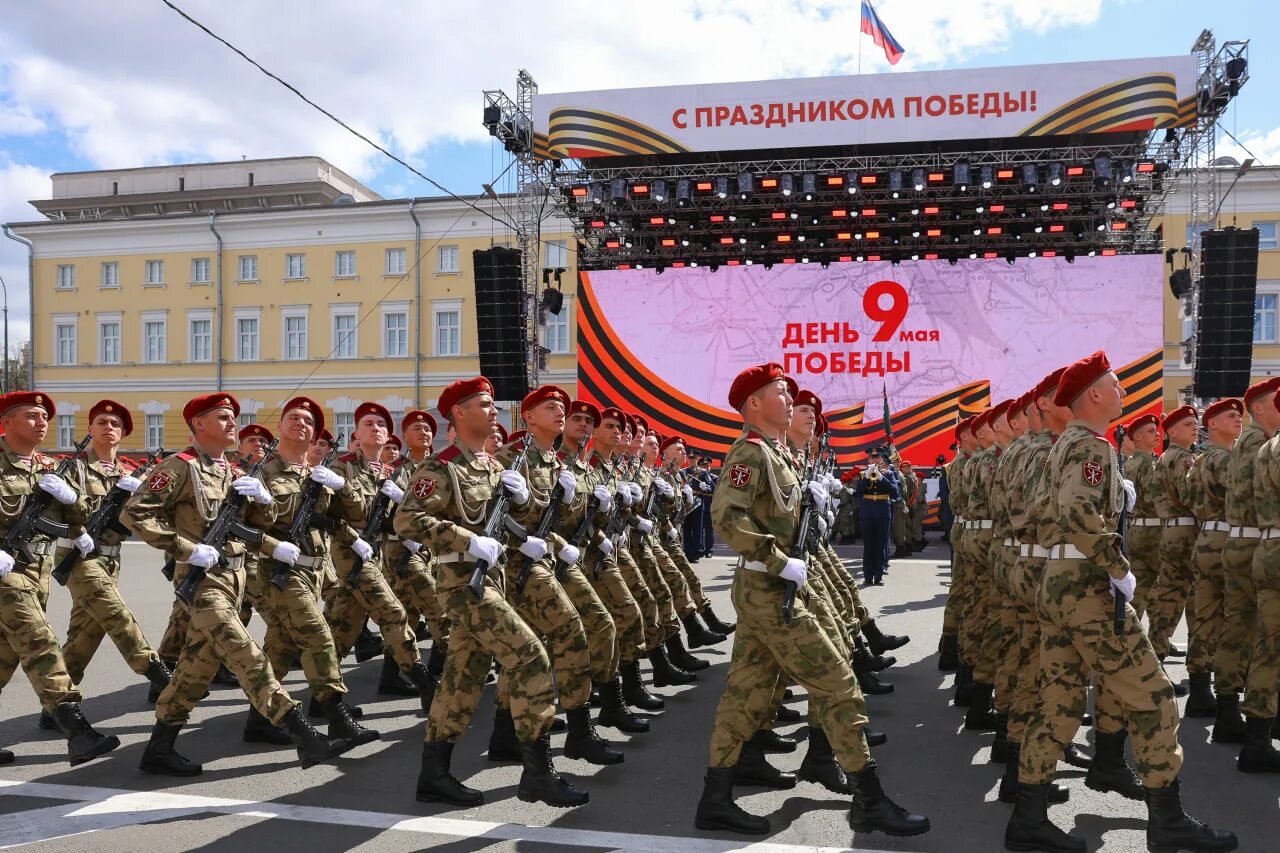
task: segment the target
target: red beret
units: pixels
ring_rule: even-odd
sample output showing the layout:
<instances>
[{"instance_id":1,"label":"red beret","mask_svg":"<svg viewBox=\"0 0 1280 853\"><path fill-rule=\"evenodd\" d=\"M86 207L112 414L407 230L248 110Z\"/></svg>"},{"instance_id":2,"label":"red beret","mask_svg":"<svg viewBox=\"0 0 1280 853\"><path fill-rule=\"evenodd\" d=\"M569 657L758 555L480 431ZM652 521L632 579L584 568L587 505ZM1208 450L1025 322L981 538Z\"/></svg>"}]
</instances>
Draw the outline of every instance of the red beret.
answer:
<instances>
[{"instance_id":1,"label":"red beret","mask_svg":"<svg viewBox=\"0 0 1280 853\"><path fill-rule=\"evenodd\" d=\"M240 430L238 434L239 441L242 441L250 437L259 437L269 442L274 439L273 433L267 428L260 424L255 423L247 425Z\"/></svg>"},{"instance_id":2,"label":"red beret","mask_svg":"<svg viewBox=\"0 0 1280 853\"><path fill-rule=\"evenodd\" d=\"M659 451L664 454L668 448L678 443L683 444L685 440L680 436L673 435L662 440L659 445Z\"/></svg>"},{"instance_id":3,"label":"red beret","mask_svg":"<svg viewBox=\"0 0 1280 853\"><path fill-rule=\"evenodd\" d=\"M1137 417L1130 421L1126 427L1126 431L1131 434L1148 425L1156 426L1158 430L1160 423L1159 418L1153 414L1145 414Z\"/></svg>"},{"instance_id":4,"label":"red beret","mask_svg":"<svg viewBox=\"0 0 1280 853\"><path fill-rule=\"evenodd\" d=\"M1243 415L1244 411L1244 404L1239 398L1225 398L1215 402L1207 407L1203 414L1201 423L1207 427L1210 420L1214 417L1225 412L1233 410L1239 414Z\"/></svg>"},{"instance_id":5,"label":"red beret","mask_svg":"<svg viewBox=\"0 0 1280 853\"><path fill-rule=\"evenodd\" d=\"M1064 366L1057 369L1044 378L1035 390L1034 395L1036 399L1053 394L1056 390L1060 383L1061 379L1068 367Z\"/></svg>"},{"instance_id":6,"label":"red beret","mask_svg":"<svg viewBox=\"0 0 1280 853\"><path fill-rule=\"evenodd\" d=\"M954 437L958 440L963 432L971 432L971 430L974 419L972 416L963 419L958 422L954 429Z\"/></svg>"},{"instance_id":7,"label":"red beret","mask_svg":"<svg viewBox=\"0 0 1280 853\"><path fill-rule=\"evenodd\" d=\"M240 405L234 396L223 392L203 395L194 398L185 405L183 411L183 420L189 424L191 420L217 408L230 408L235 416L240 415Z\"/></svg>"},{"instance_id":8,"label":"red beret","mask_svg":"<svg viewBox=\"0 0 1280 853\"><path fill-rule=\"evenodd\" d=\"M1163 431L1167 434L1170 428L1185 419L1189 418L1193 420L1197 419L1197 411L1194 406L1186 405L1178 408L1164 417L1161 426Z\"/></svg>"},{"instance_id":9,"label":"red beret","mask_svg":"<svg viewBox=\"0 0 1280 853\"><path fill-rule=\"evenodd\" d=\"M569 406L567 414L571 415L584 414L591 418L593 426L600 425L602 418L602 413L597 407L589 402L580 400L574 401Z\"/></svg>"},{"instance_id":10,"label":"red beret","mask_svg":"<svg viewBox=\"0 0 1280 853\"><path fill-rule=\"evenodd\" d=\"M130 411L124 406L117 402L108 399L104 399L94 404L89 411L88 420L90 425L99 414L112 415L121 419L123 427L122 431L124 436L129 436L134 428Z\"/></svg>"},{"instance_id":11,"label":"red beret","mask_svg":"<svg viewBox=\"0 0 1280 853\"><path fill-rule=\"evenodd\" d=\"M498 422L494 427L494 431L499 435L500 441L503 444L508 443L508 434L506 429Z\"/></svg>"},{"instance_id":12,"label":"red beret","mask_svg":"<svg viewBox=\"0 0 1280 853\"><path fill-rule=\"evenodd\" d=\"M632 418L633 432L637 431L637 429L642 429L647 432L649 431L649 426L647 420L639 414L633 414L630 417Z\"/></svg>"},{"instance_id":13,"label":"red beret","mask_svg":"<svg viewBox=\"0 0 1280 853\"><path fill-rule=\"evenodd\" d=\"M986 423L994 430L996 423L1003 420L1007 426L1008 422L1007 417L1008 412L1015 401L1011 400L1004 400L999 403L990 410L987 415Z\"/></svg>"},{"instance_id":14,"label":"red beret","mask_svg":"<svg viewBox=\"0 0 1280 853\"><path fill-rule=\"evenodd\" d=\"M53 400L45 393L38 391L14 391L0 396L0 415L17 406L38 406L45 410L49 418L55 417L56 409Z\"/></svg>"},{"instance_id":15,"label":"red beret","mask_svg":"<svg viewBox=\"0 0 1280 853\"><path fill-rule=\"evenodd\" d=\"M376 415L383 419L389 434L394 431L394 423L390 411L382 404L370 401L367 401L360 404L356 409L354 413L354 422L358 425L363 417L370 415Z\"/></svg>"},{"instance_id":16,"label":"red beret","mask_svg":"<svg viewBox=\"0 0 1280 853\"><path fill-rule=\"evenodd\" d=\"M1247 389L1244 395L1244 401L1246 408L1252 405L1253 402L1260 397L1276 391L1280 388L1280 376L1272 377L1252 385Z\"/></svg>"},{"instance_id":17,"label":"red beret","mask_svg":"<svg viewBox=\"0 0 1280 853\"><path fill-rule=\"evenodd\" d=\"M797 396L800 390L796 381L791 376L782 376L783 380L787 388L789 396L794 400Z\"/></svg>"},{"instance_id":18,"label":"red beret","mask_svg":"<svg viewBox=\"0 0 1280 853\"><path fill-rule=\"evenodd\" d=\"M522 414L548 400L560 400L567 413L571 400L566 391L558 386L552 385L544 385L528 393L522 400L520 410Z\"/></svg>"},{"instance_id":19,"label":"red beret","mask_svg":"<svg viewBox=\"0 0 1280 853\"><path fill-rule=\"evenodd\" d=\"M422 410L412 410L404 414L401 423L401 433L405 432L410 425L421 423L427 424L433 435L438 431L438 427L437 422L431 414Z\"/></svg>"},{"instance_id":20,"label":"red beret","mask_svg":"<svg viewBox=\"0 0 1280 853\"><path fill-rule=\"evenodd\" d=\"M524 438L528 433L526 429L518 429L510 434L505 443L514 443L519 441Z\"/></svg>"},{"instance_id":21,"label":"red beret","mask_svg":"<svg viewBox=\"0 0 1280 853\"><path fill-rule=\"evenodd\" d=\"M399 450L403 449L403 442L397 435L391 434L388 438L388 442L386 446L391 446Z\"/></svg>"},{"instance_id":22,"label":"red beret","mask_svg":"<svg viewBox=\"0 0 1280 853\"><path fill-rule=\"evenodd\" d=\"M1111 366L1104 351L1099 350L1067 367L1061 375L1053 403L1058 406L1067 407L1081 396L1091 385L1111 371Z\"/></svg>"},{"instance_id":23,"label":"red beret","mask_svg":"<svg viewBox=\"0 0 1280 853\"><path fill-rule=\"evenodd\" d=\"M974 416L971 421L971 431L975 437L984 427L988 429L990 425L988 421L992 410L988 410Z\"/></svg>"},{"instance_id":24,"label":"red beret","mask_svg":"<svg viewBox=\"0 0 1280 853\"><path fill-rule=\"evenodd\" d=\"M322 407L313 399L303 396L297 396L286 402L282 408L282 417L292 410L301 409L310 413L314 422L315 430L318 434L325 429L325 419Z\"/></svg>"},{"instance_id":25,"label":"red beret","mask_svg":"<svg viewBox=\"0 0 1280 853\"><path fill-rule=\"evenodd\" d=\"M437 409L446 420L450 420L452 407L474 396L484 393L492 396L494 390L490 381L481 375L472 379L456 381L447 386L441 393L438 403Z\"/></svg>"},{"instance_id":26,"label":"red beret","mask_svg":"<svg viewBox=\"0 0 1280 853\"><path fill-rule=\"evenodd\" d=\"M815 411L815 413L821 415L822 411L822 401L811 391L805 389L798 392L794 397L793 406L811 406Z\"/></svg>"},{"instance_id":27,"label":"red beret","mask_svg":"<svg viewBox=\"0 0 1280 853\"><path fill-rule=\"evenodd\" d=\"M598 423L602 423L606 419L615 420L621 429L625 429L627 421L627 416L617 407L609 406L600 411Z\"/></svg>"},{"instance_id":28,"label":"red beret","mask_svg":"<svg viewBox=\"0 0 1280 853\"><path fill-rule=\"evenodd\" d=\"M320 429L318 434L315 440L321 440L330 444L334 444L334 437L328 429Z\"/></svg>"},{"instance_id":29,"label":"red beret","mask_svg":"<svg viewBox=\"0 0 1280 853\"><path fill-rule=\"evenodd\" d=\"M741 409L749 397L764 386L781 379L786 378L783 367L779 364L772 362L755 366L742 371L733 381L728 396L729 406L736 411ZM794 386L794 379L788 387Z\"/></svg>"},{"instance_id":30,"label":"red beret","mask_svg":"<svg viewBox=\"0 0 1280 853\"><path fill-rule=\"evenodd\" d=\"M630 432L635 435L637 427L635 418L632 414L623 413L624 422L623 423L623 432Z\"/></svg>"}]
</instances>

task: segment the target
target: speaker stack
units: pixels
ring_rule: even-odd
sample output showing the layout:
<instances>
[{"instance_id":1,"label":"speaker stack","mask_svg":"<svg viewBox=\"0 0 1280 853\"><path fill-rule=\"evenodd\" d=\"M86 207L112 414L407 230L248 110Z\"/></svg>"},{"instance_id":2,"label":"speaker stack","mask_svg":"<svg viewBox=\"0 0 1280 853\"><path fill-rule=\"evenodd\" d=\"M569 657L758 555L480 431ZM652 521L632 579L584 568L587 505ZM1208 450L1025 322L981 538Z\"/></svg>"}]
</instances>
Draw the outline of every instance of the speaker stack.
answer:
<instances>
[{"instance_id":1,"label":"speaker stack","mask_svg":"<svg viewBox=\"0 0 1280 853\"><path fill-rule=\"evenodd\" d=\"M490 249L474 251L473 256L480 367L481 371L494 385L496 400L520 400L529 392L527 364L528 350L526 326L525 300L521 287L521 253L514 249L495 247Z\"/></svg>"},{"instance_id":2,"label":"speaker stack","mask_svg":"<svg viewBox=\"0 0 1280 853\"><path fill-rule=\"evenodd\" d=\"M1253 340L1259 244L1258 229L1226 228L1203 233L1193 375L1193 393L1197 398L1208 399L1242 396L1250 382Z\"/></svg>"}]
</instances>

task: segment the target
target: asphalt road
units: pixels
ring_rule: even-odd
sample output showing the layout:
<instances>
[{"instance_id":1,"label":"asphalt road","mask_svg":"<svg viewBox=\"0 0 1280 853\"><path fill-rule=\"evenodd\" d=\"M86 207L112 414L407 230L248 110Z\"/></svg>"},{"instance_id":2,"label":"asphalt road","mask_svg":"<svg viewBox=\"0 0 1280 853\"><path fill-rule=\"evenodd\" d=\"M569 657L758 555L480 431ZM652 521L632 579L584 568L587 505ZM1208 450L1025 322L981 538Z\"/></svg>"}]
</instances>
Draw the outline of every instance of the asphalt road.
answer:
<instances>
[{"instance_id":1,"label":"asphalt road","mask_svg":"<svg viewBox=\"0 0 1280 853\"><path fill-rule=\"evenodd\" d=\"M105 758L71 769L61 740L35 727L39 704L20 674L4 691L0 704L0 743L13 748L19 759L0 771L0 845L52 851L303 850L517 850L527 853L580 849L616 850L773 851L829 849L945 851L999 851L1009 807L994 800L1000 767L986 763L991 736L961 732L961 714L948 705L951 676L936 671L936 648L948 575L945 549L935 545L915 559L895 561L886 584L863 593L883 630L912 636L887 675L898 687L894 695L869 700L873 724L889 733L890 742L875 752L887 790L900 802L931 817L933 832L910 840L854 834L847 828L845 799L805 782L792 791L747 793L738 800L749 811L770 817L775 833L763 841L699 832L693 827L711 724L729 661L729 643L702 652L713 664L692 687L663 690L668 708L653 720L651 733L628 738L608 729L603 736L620 743L628 758L621 767L599 768L558 756L563 736L552 736L559 769L580 781L592 794L589 806L566 812L516 799L517 765L490 765L484 754L492 718L492 690L486 690L473 727L454 753L456 775L486 792L486 805L465 812L416 803L413 795L423 727L414 700L375 701L379 660L343 667L352 699L366 707L365 724L382 732L382 740L353 751L332 764L300 771L292 749L243 744L239 737L248 703L238 690L218 687L198 708L178 743L185 755L204 764L205 775L189 781L145 776L136 767L153 721L143 680L129 671L108 639L85 676L86 713L101 731L119 735L124 745ZM1241 775L1234 769L1234 750L1208 743L1208 720L1184 724L1184 799L1191 813L1241 835L1241 850L1273 850L1280 821L1280 779ZM1071 801L1050 811L1056 822L1087 837L1093 850L1143 851L1144 805L1087 790L1081 772L1063 765L1060 779L1071 789ZM172 598L156 551L127 544L123 591L153 643L161 636ZM722 618L729 614L730 560L720 555L697 566ZM51 621L61 634L67 622L69 596L55 585L50 606ZM773 758L783 769L797 769L803 749ZM306 698L305 683L297 673L286 684L296 697ZM843 549L855 567L861 547ZM256 617L251 628L261 638L263 625ZM804 723L779 729L803 732Z\"/></svg>"}]
</instances>

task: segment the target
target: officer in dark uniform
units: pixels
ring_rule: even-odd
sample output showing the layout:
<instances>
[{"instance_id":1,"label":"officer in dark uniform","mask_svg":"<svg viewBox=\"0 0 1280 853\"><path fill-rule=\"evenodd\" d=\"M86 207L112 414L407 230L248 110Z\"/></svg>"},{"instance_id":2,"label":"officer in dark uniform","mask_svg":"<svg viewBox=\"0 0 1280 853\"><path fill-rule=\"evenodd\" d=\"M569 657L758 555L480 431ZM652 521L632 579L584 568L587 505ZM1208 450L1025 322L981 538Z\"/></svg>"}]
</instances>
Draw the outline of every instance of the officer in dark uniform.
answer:
<instances>
[{"instance_id":1,"label":"officer in dark uniform","mask_svg":"<svg viewBox=\"0 0 1280 853\"><path fill-rule=\"evenodd\" d=\"M863 568L864 586L882 585L887 561L887 549L891 537L892 503L900 498L900 489L892 478L881 467L879 461L872 461L854 486L854 493L859 505L859 526L864 545Z\"/></svg>"}]
</instances>

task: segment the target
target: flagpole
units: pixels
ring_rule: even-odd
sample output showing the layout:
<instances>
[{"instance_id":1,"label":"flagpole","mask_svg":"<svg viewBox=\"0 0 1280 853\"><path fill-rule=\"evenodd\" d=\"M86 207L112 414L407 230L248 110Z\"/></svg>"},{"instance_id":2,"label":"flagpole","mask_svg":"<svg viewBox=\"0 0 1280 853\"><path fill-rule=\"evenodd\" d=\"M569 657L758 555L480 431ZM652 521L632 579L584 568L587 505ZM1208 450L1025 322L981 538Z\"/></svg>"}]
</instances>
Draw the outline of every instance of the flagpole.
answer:
<instances>
[{"instance_id":1,"label":"flagpole","mask_svg":"<svg viewBox=\"0 0 1280 853\"><path fill-rule=\"evenodd\" d=\"M857 73L861 75L862 46L864 39L861 30L861 18L860 20L859 26L858 41Z\"/></svg>"}]
</instances>

